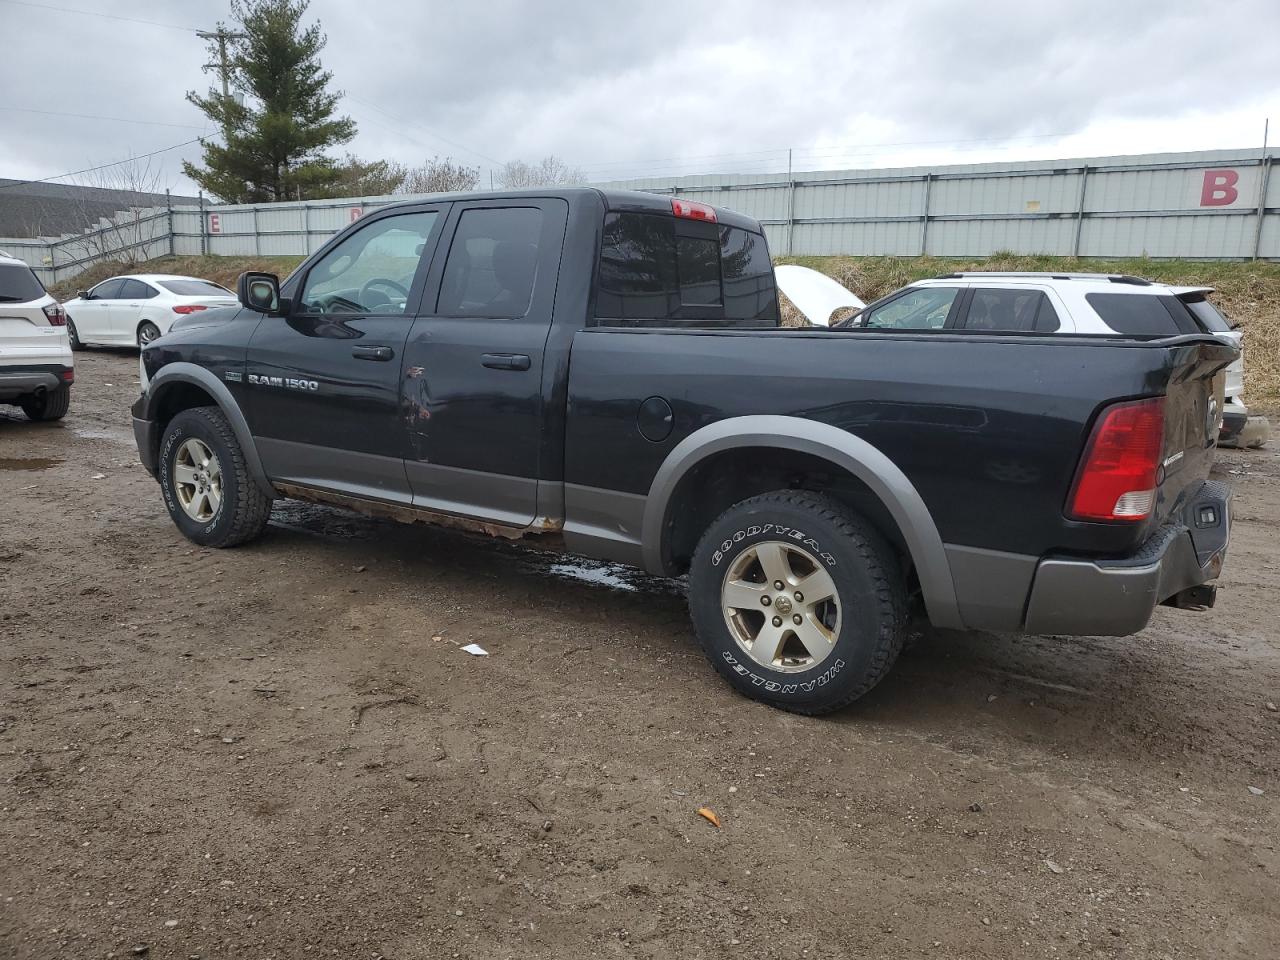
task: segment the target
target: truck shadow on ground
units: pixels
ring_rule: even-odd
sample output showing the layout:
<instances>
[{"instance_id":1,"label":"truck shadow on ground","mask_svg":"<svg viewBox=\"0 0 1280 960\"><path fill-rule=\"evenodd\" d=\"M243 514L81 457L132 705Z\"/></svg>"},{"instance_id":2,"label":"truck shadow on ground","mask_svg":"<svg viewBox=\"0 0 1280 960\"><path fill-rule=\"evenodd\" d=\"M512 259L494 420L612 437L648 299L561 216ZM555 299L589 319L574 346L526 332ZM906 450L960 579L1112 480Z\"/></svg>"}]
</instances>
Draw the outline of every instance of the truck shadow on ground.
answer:
<instances>
[{"instance_id":1,"label":"truck shadow on ground","mask_svg":"<svg viewBox=\"0 0 1280 960\"><path fill-rule=\"evenodd\" d=\"M993 741L1045 753L1099 756L1105 760L1212 753L1218 762L1267 763L1264 735L1212 704L1191 709L1191 700L1214 699L1196 690L1195 665L1187 662L1197 649L1178 619L1195 615L1172 611L1158 613L1153 625L1136 638L1035 637L918 629L902 658L880 685L857 703L823 721L839 726L884 727L978 754L988 752ZM676 637L693 658L701 656L687 618L683 581L651 577L634 569L465 533L364 517L322 506L287 501L276 506L269 537L276 542L315 537L340 550L349 563L370 555L392 564L404 580L425 576L478 580L505 609L517 609L534 598L539 605L581 625L584 637L623 624L635 633ZM731 694L716 702L716 709L741 710L748 721L769 723L752 714L761 707ZM709 669L684 678L678 689L697 697L697 683L720 684Z\"/></svg>"}]
</instances>

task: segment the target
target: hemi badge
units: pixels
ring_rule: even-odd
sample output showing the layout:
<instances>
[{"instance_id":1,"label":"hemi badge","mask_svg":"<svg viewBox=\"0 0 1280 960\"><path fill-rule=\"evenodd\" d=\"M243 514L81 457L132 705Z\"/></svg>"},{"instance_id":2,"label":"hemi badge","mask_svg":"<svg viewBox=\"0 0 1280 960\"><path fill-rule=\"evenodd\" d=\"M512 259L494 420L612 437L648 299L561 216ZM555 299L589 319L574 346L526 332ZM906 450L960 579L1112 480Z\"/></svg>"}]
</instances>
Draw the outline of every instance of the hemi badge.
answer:
<instances>
[{"instance_id":1,"label":"hemi badge","mask_svg":"<svg viewBox=\"0 0 1280 960\"><path fill-rule=\"evenodd\" d=\"M1180 451L1170 456L1163 461L1163 465L1166 469L1184 457L1184 451Z\"/></svg>"},{"instance_id":2,"label":"hemi badge","mask_svg":"<svg viewBox=\"0 0 1280 960\"><path fill-rule=\"evenodd\" d=\"M229 382L242 382L242 373L238 371L233 371L227 370L224 375L225 380Z\"/></svg>"}]
</instances>

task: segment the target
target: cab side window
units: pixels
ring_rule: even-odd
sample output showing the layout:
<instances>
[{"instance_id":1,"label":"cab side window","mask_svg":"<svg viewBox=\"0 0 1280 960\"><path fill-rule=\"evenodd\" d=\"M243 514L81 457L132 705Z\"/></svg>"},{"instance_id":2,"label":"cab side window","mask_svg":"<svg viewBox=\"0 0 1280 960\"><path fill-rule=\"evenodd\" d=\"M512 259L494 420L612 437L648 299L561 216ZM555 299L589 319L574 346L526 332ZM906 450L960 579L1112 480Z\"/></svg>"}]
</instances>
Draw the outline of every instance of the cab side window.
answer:
<instances>
[{"instance_id":1,"label":"cab side window","mask_svg":"<svg viewBox=\"0 0 1280 960\"><path fill-rule=\"evenodd\" d=\"M333 248L310 269L302 291L300 309L305 314L403 315L406 310L413 282L437 216L433 210L380 218L352 233Z\"/></svg>"},{"instance_id":2,"label":"cab side window","mask_svg":"<svg viewBox=\"0 0 1280 960\"><path fill-rule=\"evenodd\" d=\"M125 282L123 279L113 278L99 284L90 291L90 299L95 300L110 300L121 299L121 291Z\"/></svg>"},{"instance_id":3,"label":"cab side window","mask_svg":"<svg viewBox=\"0 0 1280 960\"><path fill-rule=\"evenodd\" d=\"M148 299L157 296L157 291L144 282L133 279L126 279L123 283L119 297L120 299L133 300Z\"/></svg>"},{"instance_id":4,"label":"cab side window","mask_svg":"<svg viewBox=\"0 0 1280 960\"><path fill-rule=\"evenodd\" d=\"M518 318L525 316L531 304L539 262L539 240L542 228L542 210L536 207L485 208L466 209L459 219L444 268L438 310L442 316L461 317Z\"/></svg>"},{"instance_id":5,"label":"cab side window","mask_svg":"<svg viewBox=\"0 0 1280 960\"><path fill-rule=\"evenodd\" d=\"M943 329L960 288L946 287L920 287L912 290L880 306L871 308L855 321L856 326L872 329Z\"/></svg>"},{"instance_id":6,"label":"cab side window","mask_svg":"<svg viewBox=\"0 0 1280 960\"><path fill-rule=\"evenodd\" d=\"M1059 329L1060 321L1049 299L1042 291L1030 289L975 288L962 328L982 332L1052 332Z\"/></svg>"}]
</instances>

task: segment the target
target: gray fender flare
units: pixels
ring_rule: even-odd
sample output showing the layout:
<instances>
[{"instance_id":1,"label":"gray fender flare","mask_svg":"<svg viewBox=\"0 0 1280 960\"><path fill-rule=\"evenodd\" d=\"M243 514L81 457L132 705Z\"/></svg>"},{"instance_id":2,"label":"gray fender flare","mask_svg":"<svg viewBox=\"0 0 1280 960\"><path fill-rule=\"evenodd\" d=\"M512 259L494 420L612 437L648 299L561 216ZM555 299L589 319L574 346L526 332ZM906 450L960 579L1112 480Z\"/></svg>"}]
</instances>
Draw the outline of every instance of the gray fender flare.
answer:
<instances>
[{"instance_id":1,"label":"gray fender flare","mask_svg":"<svg viewBox=\"0 0 1280 960\"><path fill-rule=\"evenodd\" d=\"M669 503L677 486L686 473L705 458L733 448L757 446L796 451L817 456L857 477L882 501L900 529L916 569L930 622L939 627L963 629L950 567L939 532L924 501L910 480L886 455L865 440L831 425L798 417L761 415L729 418L701 428L681 441L664 460L649 489L642 525L642 552L646 569L663 576L663 540Z\"/></svg>"},{"instance_id":2,"label":"gray fender flare","mask_svg":"<svg viewBox=\"0 0 1280 960\"><path fill-rule=\"evenodd\" d=\"M235 399L222 381L208 369L188 362L173 362L163 366L149 382L146 394L147 399L146 406L147 419L153 419L159 397L163 395L167 386L177 383L188 383L199 387L211 396L228 420L244 455L249 472L265 495L276 499L279 495L274 489L264 470L247 422Z\"/></svg>"}]
</instances>

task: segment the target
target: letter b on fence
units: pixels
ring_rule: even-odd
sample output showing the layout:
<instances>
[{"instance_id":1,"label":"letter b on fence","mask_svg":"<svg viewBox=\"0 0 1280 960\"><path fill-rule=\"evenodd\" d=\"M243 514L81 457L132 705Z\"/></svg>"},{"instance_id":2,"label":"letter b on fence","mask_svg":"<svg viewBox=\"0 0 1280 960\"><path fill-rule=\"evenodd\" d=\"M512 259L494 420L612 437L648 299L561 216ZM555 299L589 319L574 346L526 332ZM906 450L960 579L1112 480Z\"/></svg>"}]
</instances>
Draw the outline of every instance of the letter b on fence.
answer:
<instances>
[{"instance_id":1,"label":"letter b on fence","mask_svg":"<svg viewBox=\"0 0 1280 960\"><path fill-rule=\"evenodd\" d=\"M1234 203L1238 198L1239 194L1236 186L1239 179L1238 171L1227 169L1205 170L1203 181L1200 206L1225 206Z\"/></svg>"}]
</instances>

